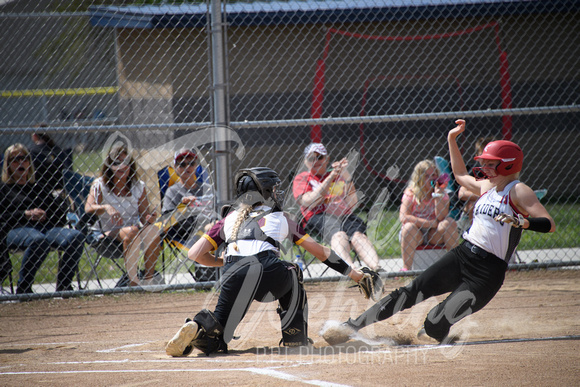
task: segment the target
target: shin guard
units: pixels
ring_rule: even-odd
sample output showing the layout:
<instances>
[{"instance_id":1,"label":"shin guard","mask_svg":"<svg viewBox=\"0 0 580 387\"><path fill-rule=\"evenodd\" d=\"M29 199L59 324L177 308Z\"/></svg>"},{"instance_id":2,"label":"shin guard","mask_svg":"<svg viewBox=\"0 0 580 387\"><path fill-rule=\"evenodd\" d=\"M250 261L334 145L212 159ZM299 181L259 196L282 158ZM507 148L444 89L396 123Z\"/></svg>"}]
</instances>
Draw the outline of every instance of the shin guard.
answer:
<instances>
[{"instance_id":1,"label":"shin guard","mask_svg":"<svg viewBox=\"0 0 580 387\"><path fill-rule=\"evenodd\" d=\"M280 299L280 304L277 310L281 320L282 334L282 338L281 342L283 346L294 347L306 345L309 343L308 334L308 328L307 297L302 282L302 271L296 264L296 271L291 270L297 274L293 278L293 284L291 297L284 297Z\"/></svg>"}]
</instances>

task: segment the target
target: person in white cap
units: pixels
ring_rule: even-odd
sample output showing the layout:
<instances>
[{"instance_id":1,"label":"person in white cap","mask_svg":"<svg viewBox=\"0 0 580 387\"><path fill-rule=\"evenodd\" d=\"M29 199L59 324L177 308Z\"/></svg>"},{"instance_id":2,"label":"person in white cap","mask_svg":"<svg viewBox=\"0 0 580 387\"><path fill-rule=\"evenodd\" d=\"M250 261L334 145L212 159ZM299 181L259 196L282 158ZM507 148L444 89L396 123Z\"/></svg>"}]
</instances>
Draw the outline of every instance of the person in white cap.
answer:
<instances>
[{"instance_id":1,"label":"person in white cap","mask_svg":"<svg viewBox=\"0 0 580 387\"><path fill-rule=\"evenodd\" d=\"M343 259L352 266L353 262L350 256L351 246L366 265L375 270L380 268L378 255L372 244L366 235L366 225L362 219L352 213L352 209L357 205L357 193L350 174L347 169L348 160L344 158L331 164L331 170L327 171L329 164L329 155L324 145L320 143L312 143L305 148L304 155L304 163L307 170L297 175L293 182L293 193L294 197L301 207L303 218L303 225L307 231L316 232L323 236L324 241L331 244L331 248Z\"/></svg>"}]
</instances>

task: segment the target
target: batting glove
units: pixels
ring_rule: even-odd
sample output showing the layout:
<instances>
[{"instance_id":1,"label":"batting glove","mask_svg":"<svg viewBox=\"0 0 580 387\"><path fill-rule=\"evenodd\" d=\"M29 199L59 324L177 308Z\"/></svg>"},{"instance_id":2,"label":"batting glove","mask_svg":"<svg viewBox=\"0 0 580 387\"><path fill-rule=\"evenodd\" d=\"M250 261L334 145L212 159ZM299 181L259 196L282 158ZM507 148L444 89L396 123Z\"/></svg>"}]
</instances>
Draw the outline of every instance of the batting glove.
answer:
<instances>
[{"instance_id":1,"label":"batting glove","mask_svg":"<svg viewBox=\"0 0 580 387\"><path fill-rule=\"evenodd\" d=\"M522 228L524 224L524 220L525 218L520 214L515 215L517 216L510 215L503 213L501 213L494 218L496 221L510 224L513 227L518 228Z\"/></svg>"}]
</instances>

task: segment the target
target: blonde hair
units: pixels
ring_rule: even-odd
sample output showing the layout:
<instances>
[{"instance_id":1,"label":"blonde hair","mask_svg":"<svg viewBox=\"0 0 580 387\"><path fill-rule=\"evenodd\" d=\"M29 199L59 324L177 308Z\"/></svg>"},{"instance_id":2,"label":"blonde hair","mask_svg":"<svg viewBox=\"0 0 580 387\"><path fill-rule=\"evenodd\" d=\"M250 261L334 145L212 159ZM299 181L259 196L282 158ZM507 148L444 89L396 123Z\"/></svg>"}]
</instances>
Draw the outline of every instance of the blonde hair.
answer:
<instances>
[{"instance_id":1,"label":"blonde hair","mask_svg":"<svg viewBox=\"0 0 580 387\"><path fill-rule=\"evenodd\" d=\"M233 240L232 246L235 251L239 251L239 249L236 242L239 229L243 222L248 217L251 212L253 208L251 205L245 204L241 204L238 215L234 223L232 230L232 234L230 239Z\"/></svg>"},{"instance_id":2,"label":"blonde hair","mask_svg":"<svg viewBox=\"0 0 580 387\"><path fill-rule=\"evenodd\" d=\"M415 202L419 204L427 197L427 192L425 192L423 188L424 188L426 179L426 171L431 168L434 168L439 175L439 172L434 161L430 160L423 160L416 164L414 168L410 179L408 184L408 188L413 194Z\"/></svg>"},{"instance_id":3,"label":"blonde hair","mask_svg":"<svg viewBox=\"0 0 580 387\"><path fill-rule=\"evenodd\" d=\"M15 184L9 171L9 167L11 155L15 153L25 153L31 163L28 170L27 183L35 183L35 171L30 152L22 143L17 143L12 145L5 150L4 155L2 170L2 182L9 184Z\"/></svg>"}]
</instances>

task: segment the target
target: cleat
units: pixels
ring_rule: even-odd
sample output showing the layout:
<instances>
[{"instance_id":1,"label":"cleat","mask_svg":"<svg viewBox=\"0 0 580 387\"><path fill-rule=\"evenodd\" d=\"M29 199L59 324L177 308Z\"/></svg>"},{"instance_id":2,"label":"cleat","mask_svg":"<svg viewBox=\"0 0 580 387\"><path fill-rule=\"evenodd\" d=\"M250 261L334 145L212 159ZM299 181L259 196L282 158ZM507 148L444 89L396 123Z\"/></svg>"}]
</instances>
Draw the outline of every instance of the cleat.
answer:
<instances>
[{"instance_id":1,"label":"cleat","mask_svg":"<svg viewBox=\"0 0 580 387\"><path fill-rule=\"evenodd\" d=\"M357 331L348 321L343 323L337 324L328 324L332 322L327 322L326 328L322 334L322 336L327 343L331 345L335 345L344 343L351 339L351 338Z\"/></svg>"},{"instance_id":2,"label":"cleat","mask_svg":"<svg viewBox=\"0 0 580 387\"><path fill-rule=\"evenodd\" d=\"M189 321L184 324L171 340L167 343L166 348L166 354L170 356L177 357L186 356L190 354L193 348L190 344L198 335L201 330L199 329L198 324L192 321Z\"/></svg>"}]
</instances>

